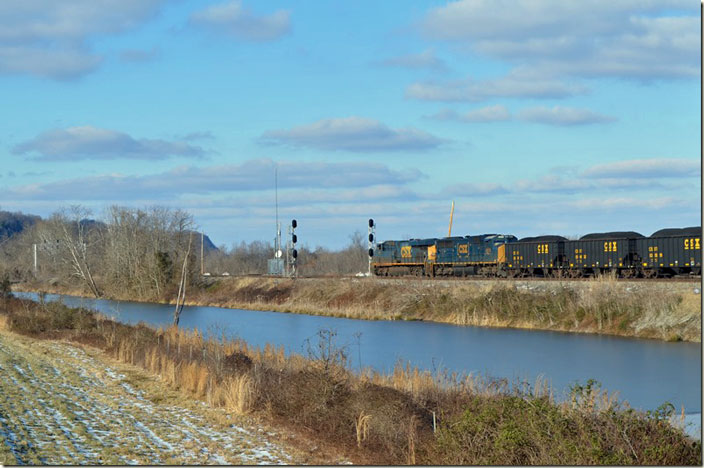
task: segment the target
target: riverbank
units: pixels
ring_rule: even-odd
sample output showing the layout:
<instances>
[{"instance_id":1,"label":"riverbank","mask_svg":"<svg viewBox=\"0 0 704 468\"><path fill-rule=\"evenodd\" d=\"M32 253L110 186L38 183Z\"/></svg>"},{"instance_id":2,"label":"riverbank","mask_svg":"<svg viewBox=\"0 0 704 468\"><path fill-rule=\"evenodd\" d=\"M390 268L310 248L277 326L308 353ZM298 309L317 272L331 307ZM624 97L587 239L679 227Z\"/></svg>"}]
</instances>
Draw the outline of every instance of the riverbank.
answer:
<instances>
[{"instance_id":1,"label":"riverbank","mask_svg":"<svg viewBox=\"0 0 704 468\"><path fill-rule=\"evenodd\" d=\"M104 351L105 355L159 376L163 384L189 397L230 414L265 418L280 432L306 438L344 458L358 464L495 464L499 465L596 464L697 465L701 463L701 442L692 440L668 423L674 409L669 405L648 413L629 410L600 389L598 383L574 384L569 402L555 403L548 387L536 381L535 386L474 378L437 375L397 367L392 375L354 374L348 370L345 353L336 346L334 333L322 331L308 356L285 355L282 348L253 349L241 341L220 341L180 329L156 330L143 325L132 326L115 322L92 312L69 308L58 302L44 303L9 299L0 304L0 328L24 335L23 353L36 350L38 355L46 354L42 347L59 339ZM42 409L46 399L55 398L70 406L74 395L84 406L83 388L101 375L127 371L103 372L86 364L82 354L59 373L73 369L72 378L52 378L52 364L17 362L12 344L12 353L0 363L2 376L41 375L52 380L40 386L46 397L37 398ZM119 377L111 386L118 385L130 393L140 390L135 379L124 381ZM163 427L137 430L163 441L168 437ZM75 355L64 342L53 356L57 359ZM78 427L88 412L79 409L68 422ZM27 433L22 447L34 446L34 435ZM105 436L91 425L84 432ZM64 433L71 438L74 426L66 425ZM175 420L172 429L183 429L182 424ZM54 390L67 382L60 395ZM150 393L156 399L167 392ZM132 454L120 452L129 461ZM34 426L19 422L16 427ZM117 437L129 437L129 431Z\"/></svg>"},{"instance_id":2,"label":"riverbank","mask_svg":"<svg viewBox=\"0 0 704 468\"><path fill-rule=\"evenodd\" d=\"M308 451L291 447L289 437L273 430L250 417L237 415L220 408L212 408L169 387L164 381L140 368L115 360L99 349L74 342L30 338L7 330L7 322L0 312L0 441L0 465L36 464L41 465L116 465L139 464L195 465L210 464L231 465L335 463L340 459L312 457Z\"/></svg>"},{"instance_id":3,"label":"riverbank","mask_svg":"<svg viewBox=\"0 0 704 468\"><path fill-rule=\"evenodd\" d=\"M674 341L701 342L701 299L699 282L618 281L608 277L586 281L468 280L447 280L360 278L305 278L289 279L265 277L231 277L227 278L204 278L201 284L193 286L188 291L186 304L331 316L369 320L424 320L467 326L504 327L603 334ZM78 295L88 295L80 288L58 284L27 283L15 285L15 290ZM135 300L132 294L110 299ZM170 300L152 301L166 303Z\"/></svg>"}]
</instances>

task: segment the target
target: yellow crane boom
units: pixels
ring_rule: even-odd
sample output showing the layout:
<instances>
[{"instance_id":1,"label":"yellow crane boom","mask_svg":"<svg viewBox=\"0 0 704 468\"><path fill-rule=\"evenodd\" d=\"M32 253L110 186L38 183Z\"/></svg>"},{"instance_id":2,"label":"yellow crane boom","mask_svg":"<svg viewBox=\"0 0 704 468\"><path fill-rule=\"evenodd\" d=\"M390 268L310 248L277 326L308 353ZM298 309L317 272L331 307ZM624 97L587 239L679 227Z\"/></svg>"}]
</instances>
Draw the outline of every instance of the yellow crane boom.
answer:
<instances>
[{"instance_id":1,"label":"yellow crane boom","mask_svg":"<svg viewBox=\"0 0 704 468\"><path fill-rule=\"evenodd\" d=\"M454 209L454 201L452 201L452 205L451 209L449 226L448 233L448 237L451 237L451 233L453 217Z\"/></svg>"}]
</instances>

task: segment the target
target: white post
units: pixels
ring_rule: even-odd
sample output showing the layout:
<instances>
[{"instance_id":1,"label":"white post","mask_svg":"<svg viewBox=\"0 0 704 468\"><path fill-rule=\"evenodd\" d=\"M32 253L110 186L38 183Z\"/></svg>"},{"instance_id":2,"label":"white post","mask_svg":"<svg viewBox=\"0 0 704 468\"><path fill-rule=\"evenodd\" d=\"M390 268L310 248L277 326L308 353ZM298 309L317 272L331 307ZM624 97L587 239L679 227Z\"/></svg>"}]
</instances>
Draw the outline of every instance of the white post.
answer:
<instances>
[{"instance_id":1,"label":"white post","mask_svg":"<svg viewBox=\"0 0 704 468\"><path fill-rule=\"evenodd\" d=\"M292 226L288 225L287 230L286 249L285 272L284 276L288 277L290 274L289 269L290 271L290 266L291 244L291 227Z\"/></svg>"},{"instance_id":2,"label":"white post","mask_svg":"<svg viewBox=\"0 0 704 468\"><path fill-rule=\"evenodd\" d=\"M36 275L37 271L37 245L35 242L33 245L33 257L34 263L33 261L34 268L34 272Z\"/></svg>"}]
</instances>

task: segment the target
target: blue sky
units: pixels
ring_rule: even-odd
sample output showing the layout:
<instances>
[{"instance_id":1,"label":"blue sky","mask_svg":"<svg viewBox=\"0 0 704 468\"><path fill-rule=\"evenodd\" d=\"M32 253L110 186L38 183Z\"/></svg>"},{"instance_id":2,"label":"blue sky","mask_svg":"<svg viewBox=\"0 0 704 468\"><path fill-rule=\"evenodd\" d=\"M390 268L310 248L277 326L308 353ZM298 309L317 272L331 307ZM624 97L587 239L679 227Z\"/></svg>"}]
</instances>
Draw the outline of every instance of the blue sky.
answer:
<instances>
[{"instance_id":1,"label":"blue sky","mask_svg":"<svg viewBox=\"0 0 704 468\"><path fill-rule=\"evenodd\" d=\"M89 207L98 219L109 204L139 207L162 205L187 209L217 245L274 238L274 167L279 173L279 212L282 219L298 218L300 239L305 245L341 248L355 230L365 231L368 217L376 218L378 239L446 236L451 202L455 201L453 235L499 232L523 236L546 234L576 235L605 230L635 230L647 235L660 228L695 225L701 222L700 98L700 5L690 0L647 1L473 0L448 2L392 1L385 2L121 0L4 0L0 5L0 102L3 115L0 138L0 209L47 215L72 203Z\"/></svg>"}]
</instances>

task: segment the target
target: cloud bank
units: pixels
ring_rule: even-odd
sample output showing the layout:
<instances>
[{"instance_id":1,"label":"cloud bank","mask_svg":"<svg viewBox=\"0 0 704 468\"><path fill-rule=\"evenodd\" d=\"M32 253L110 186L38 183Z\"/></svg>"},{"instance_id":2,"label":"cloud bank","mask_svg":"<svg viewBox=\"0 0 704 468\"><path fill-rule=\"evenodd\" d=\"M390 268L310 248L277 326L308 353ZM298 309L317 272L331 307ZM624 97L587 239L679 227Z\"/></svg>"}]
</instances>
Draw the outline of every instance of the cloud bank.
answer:
<instances>
[{"instance_id":1,"label":"cloud bank","mask_svg":"<svg viewBox=\"0 0 704 468\"><path fill-rule=\"evenodd\" d=\"M555 106L551 108L543 107L532 107L521 110L518 114L518 118L525 121L552 125L565 126L583 125L601 123L614 122L615 118L583 109L568 107Z\"/></svg>"},{"instance_id":2,"label":"cloud bank","mask_svg":"<svg viewBox=\"0 0 704 468\"><path fill-rule=\"evenodd\" d=\"M383 185L397 186L422 179L424 174L417 170L396 171L382 164L375 163L275 162L269 159L253 159L242 164L200 167L182 166L169 171L141 176L113 174L78 178L40 184L33 184L10 188L0 193L0 196L10 199L47 200L99 200L172 199L187 194L207 194L264 190L273 190L275 170L278 166L278 185L280 189L297 188L359 188Z\"/></svg>"},{"instance_id":3,"label":"cloud bank","mask_svg":"<svg viewBox=\"0 0 704 468\"><path fill-rule=\"evenodd\" d=\"M572 2L557 0L538 0L527 2L518 2L511 0L458 0L430 10L420 24L420 31L428 38L456 42L475 52L548 74L583 76L610 76L641 80L668 78L697 77L699 73L699 7L688 0L635 0Z\"/></svg>"},{"instance_id":4,"label":"cloud bank","mask_svg":"<svg viewBox=\"0 0 704 468\"><path fill-rule=\"evenodd\" d=\"M376 120L352 116L354 117L325 119L313 123L288 129L272 130L265 132L260 139L263 144L285 144L298 147L307 147L325 150L337 150L363 152L384 151L419 151L435 148L442 144L443 140L421 130L410 128L393 129Z\"/></svg>"},{"instance_id":5,"label":"cloud bank","mask_svg":"<svg viewBox=\"0 0 704 468\"><path fill-rule=\"evenodd\" d=\"M136 139L125 133L91 126L81 126L62 129L54 129L43 132L31 140L19 144L12 149L12 153L19 155L27 155L37 160L46 161L57 161L123 159L134 159L153 160L179 156L184 157L201 157L206 153L202 148L178 141L169 141L158 139Z\"/></svg>"},{"instance_id":6,"label":"cloud bank","mask_svg":"<svg viewBox=\"0 0 704 468\"><path fill-rule=\"evenodd\" d=\"M481 101L493 98L520 98L559 99L587 93L588 89L584 86L577 84L569 83L549 77L532 75L519 70L514 70L504 76L490 79L482 80L467 79L441 82L431 81L414 83L408 86L405 92L406 97L420 100L452 102L473 101Z\"/></svg>"}]
</instances>

